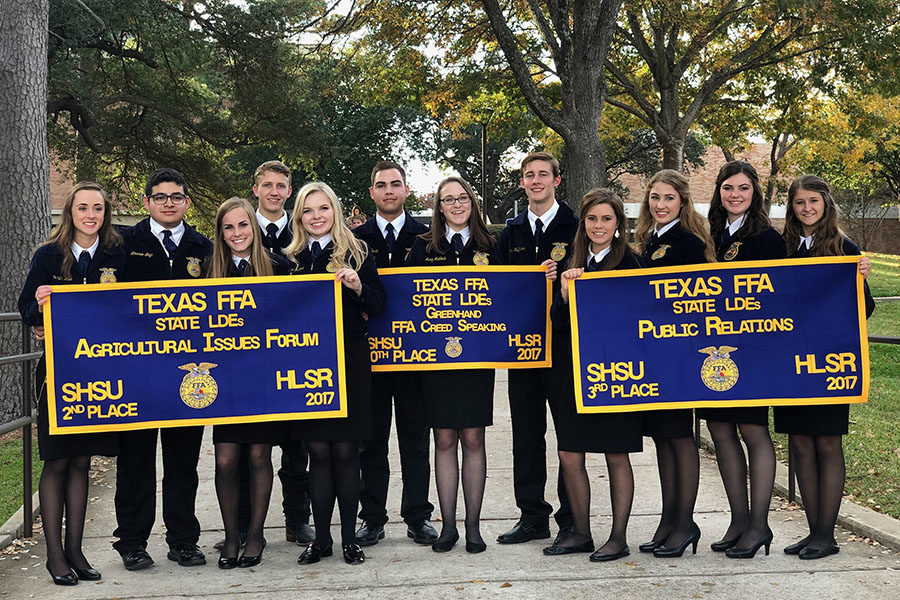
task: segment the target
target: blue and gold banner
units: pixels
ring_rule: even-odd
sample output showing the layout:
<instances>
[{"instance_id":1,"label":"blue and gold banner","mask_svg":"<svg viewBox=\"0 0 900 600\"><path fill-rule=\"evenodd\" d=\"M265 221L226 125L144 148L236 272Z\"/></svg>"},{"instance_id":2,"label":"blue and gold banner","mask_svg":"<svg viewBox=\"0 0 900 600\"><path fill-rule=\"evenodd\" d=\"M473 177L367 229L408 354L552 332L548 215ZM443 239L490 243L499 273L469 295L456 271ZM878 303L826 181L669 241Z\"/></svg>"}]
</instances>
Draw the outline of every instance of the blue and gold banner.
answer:
<instances>
[{"instance_id":1,"label":"blue and gold banner","mask_svg":"<svg viewBox=\"0 0 900 600\"><path fill-rule=\"evenodd\" d=\"M206 280L55 286L44 312L50 433L57 434L330 417L343 417L347 414L340 285L331 274Z\"/></svg>"},{"instance_id":2,"label":"blue and gold banner","mask_svg":"<svg viewBox=\"0 0 900 600\"><path fill-rule=\"evenodd\" d=\"M580 412L617 412L676 408L855 403L868 399L869 365L862 277L858 274L857 257L832 257L797 260L764 261L589 273L569 284L576 403Z\"/></svg>"},{"instance_id":3,"label":"blue and gold banner","mask_svg":"<svg viewBox=\"0 0 900 600\"><path fill-rule=\"evenodd\" d=\"M551 287L542 266L462 266L458 267L407 267L379 269L380 278L387 291L387 311L368 321L372 371L401 371L479 368L529 368L550 366L550 337L549 306Z\"/></svg>"}]
</instances>

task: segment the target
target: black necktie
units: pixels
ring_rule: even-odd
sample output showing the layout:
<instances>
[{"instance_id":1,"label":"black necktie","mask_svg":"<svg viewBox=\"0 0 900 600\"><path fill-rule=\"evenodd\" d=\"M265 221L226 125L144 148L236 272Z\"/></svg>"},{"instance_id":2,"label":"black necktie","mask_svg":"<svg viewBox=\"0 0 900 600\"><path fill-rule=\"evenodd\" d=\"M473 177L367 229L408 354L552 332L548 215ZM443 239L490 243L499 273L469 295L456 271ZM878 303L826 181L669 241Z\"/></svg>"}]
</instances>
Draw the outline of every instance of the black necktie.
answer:
<instances>
[{"instance_id":1,"label":"black necktie","mask_svg":"<svg viewBox=\"0 0 900 600\"><path fill-rule=\"evenodd\" d=\"M798 257L805 258L810 256L809 249L805 240L802 240L800 246L798 250Z\"/></svg>"},{"instance_id":2,"label":"black necktie","mask_svg":"<svg viewBox=\"0 0 900 600\"><path fill-rule=\"evenodd\" d=\"M451 239L451 246L457 256L461 255L463 251L464 246L461 234L456 232Z\"/></svg>"},{"instance_id":3,"label":"black necktie","mask_svg":"<svg viewBox=\"0 0 900 600\"><path fill-rule=\"evenodd\" d=\"M592 258L588 261L587 270L591 272L599 270L600 266L600 263L595 259L597 258Z\"/></svg>"},{"instance_id":4,"label":"black necktie","mask_svg":"<svg viewBox=\"0 0 900 600\"><path fill-rule=\"evenodd\" d=\"M239 273L240 276L244 276L249 263L246 259L241 259L238 264L237 266Z\"/></svg>"},{"instance_id":5,"label":"black necktie","mask_svg":"<svg viewBox=\"0 0 900 600\"><path fill-rule=\"evenodd\" d=\"M649 243L650 245L654 245L658 244L659 240L659 237L655 231L654 231L650 237Z\"/></svg>"},{"instance_id":6,"label":"black necktie","mask_svg":"<svg viewBox=\"0 0 900 600\"><path fill-rule=\"evenodd\" d=\"M271 223L265 227L267 233L266 238L266 244L264 244L274 251L278 246L278 227L275 223Z\"/></svg>"},{"instance_id":7,"label":"black necktie","mask_svg":"<svg viewBox=\"0 0 900 600\"><path fill-rule=\"evenodd\" d=\"M385 228L386 233L385 238L388 253L391 255L393 254L393 250L396 239L394 231L395 231L394 226L390 223L388 223Z\"/></svg>"},{"instance_id":8,"label":"black necktie","mask_svg":"<svg viewBox=\"0 0 900 600\"><path fill-rule=\"evenodd\" d=\"M322 252L321 246L318 241L314 241L311 246L311 254L314 261L318 259Z\"/></svg>"},{"instance_id":9,"label":"black necktie","mask_svg":"<svg viewBox=\"0 0 900 600\"><path fill-rule=\"evenodd\" d=\"M731 233L729 227L726 226L722 233L721 238L723 245L728 244L728 243L731 239Z\"/></svg>"},{"instance_id":10,"label":"black necktie","mask_svg":"<svg viewBox=\"0 0 900 600\"><path fill-rule=\"evenodd\" d=\"M165 249L168 254L170 259L174 257L177 247L172 238L172 231L165 229L163 231L163 245Z\"/></svg>"},{"instance_id":11,"label":"black necktie","mask_svg":"<svg viewBox=\"0 0 900 600\"><path fill-rule=\"evenodd\" d=\"M89 266L91 261L91 256L89 251L85 250L80 253L78 261L78 267L81 274L84 279L87 278Z\"/></svg>"},{"instance_id":12,"label":"black necktie","mask_svg":"<svg viewBox=\"0 0 900 600\"><path fill-rule=\"evenodd\" d=\"M535 223L534 235L534 239L535 247L539 247L540 245L543 232L543 225L542 221L538 218Z\"/></svg>"}]
</instances>

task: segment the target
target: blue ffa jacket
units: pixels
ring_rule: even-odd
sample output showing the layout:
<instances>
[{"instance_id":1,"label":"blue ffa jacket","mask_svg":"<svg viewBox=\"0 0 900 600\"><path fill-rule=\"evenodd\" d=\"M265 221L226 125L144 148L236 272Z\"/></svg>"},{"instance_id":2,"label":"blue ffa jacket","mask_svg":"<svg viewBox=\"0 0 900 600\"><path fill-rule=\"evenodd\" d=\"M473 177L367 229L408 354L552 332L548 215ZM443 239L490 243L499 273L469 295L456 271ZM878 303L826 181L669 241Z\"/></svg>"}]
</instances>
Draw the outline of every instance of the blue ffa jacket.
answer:
<instances>
[{"instance_id":1,"label":"blue ffa jacket","mask_svg":"<svg viewBox=\"0 0 900 600\"><path fill-rule=\"evenodd\" d=\"M352 290L342 285L342 301L345 337L362 338L367 337L368 333L366 322L368 316L375 316L383 313L386 303L386 292L379 278L375 261L370 252L361 266L357 270L362 286L362 292L359 296ZM294 274L328 273L333 249L333 242L329 242L323 250L319 257L314 261L308 248L303 249L295 258L298 263L294 270Z\"/></svg>"},{"instance_id":2,"label":"blue ffa jacket","mask_svg":"<svg viewBox=\"0 0 900 600\"><path fill-rule=\"evenodd\" d=\"M42 285L53 285L95 283L113 283L122 280L125 269L125 250L121 247L108 247L98 246L88 269L87 277L83 277L78 270L77 261L73 264L71 278L62 278L61 269L64 256L57 245L53 244L40 246L34 254L26 280L18 300L18 308L26 325L33 326L43 326L43 321L35 297L36 289Z\"/></svg>"},{"instance_id":3,"label":"blue ffa jacket","mask_svg":"<svg viewBox=\"0 0 900 600\"><path fill-rule=\"evenodd\" d=\"M365 242L378 268L399 267L404 265L407 256L417 236L428 231L428 227L414 220L407 211L405 224L399 233L395 233L396 239L393 253L389 258L385 240L374 216L370 218L363 224L352 230L356 237Z\"/></svg>"},{"instance_id":4,"label":"blue ffa jacket","mask_svg":"<svg viewBox=\"0 0 900 600\"><path fill-rule=\"evenodd\" d=\"M566 204L560 203L557 214L544 231L539 247L535 246L533 234L528 220L527 211L524 211L514 218L500 234L499 245L504 264L515 265L538 265L552 257L558 263L564 263L568 258L572 249L572 243L578 227L578 218ZM551 254L559 257L554 258Z\"/></svg>"},{"instance_id":5,"label":"blue ffa jacket","mask_svg":"<svg viewBox=\"0 0 900 600\"><path fill-rule=\"evenodd\" d=\"M741 227L727 242L721 239L715 240L717 260L721 262L759 260L770 260L785 259L787 255L784 241L781 235L771 227L766 227L758 235L750 237L745 234L745 228Z\"/></svg>"},{"instance_id":6,"label":"blue ffa jacket","mask_svg":"<svg viewBox=\"0 0 900 600\"><path fill-rule=\"evenodd\" d=\"M440 248L444 251L443 255L427 251L428 242L420 237L416 239L406 259L406 266L438 266L475 265L476 250L473 245L473 241L471 237L459 255L451 248L451 244L447 241L446 237L442 237L439 242ZM503 264L503 259L499 248L499 244L495 244L489 251L479 253L488 260L487 264L494 265Z\"/></svg>"},{"instance_id":7,"label":"blue ffa jacket","mask_svg":"<svg viewBox=\"0 0 900 600\"><path fill-rule=\"evenodd\" d=\"M705 245L700 238L684 229L679 222L674 225L654 242L648 241L641 256L648 267L655 267L700 264L706 263L705 252Z\"/></svg>"},{"instance_id":8,"label":"blue ffa jacket","mask_svg":"<svg viewBox=\"0 0 900 600\"><path fill-rule=\"evenodd\" d=\"M212 253L212 242L188 224L184 223L185 232L171 261L159 240L150 230L149 217L133 226L120 231L123 237L126 254L126 281L144 281L198 278L202 276L204 259Z\"/></svg>"}]
</instances>

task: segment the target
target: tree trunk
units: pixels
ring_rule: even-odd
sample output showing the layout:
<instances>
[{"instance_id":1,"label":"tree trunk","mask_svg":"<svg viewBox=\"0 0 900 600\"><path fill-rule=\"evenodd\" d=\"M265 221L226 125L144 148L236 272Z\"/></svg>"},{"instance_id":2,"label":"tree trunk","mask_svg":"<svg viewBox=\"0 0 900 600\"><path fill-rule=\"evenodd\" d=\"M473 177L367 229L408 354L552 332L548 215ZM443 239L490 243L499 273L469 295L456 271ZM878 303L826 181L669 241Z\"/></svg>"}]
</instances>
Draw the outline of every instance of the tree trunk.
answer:
<instances>
[{"instance_id":1,"label":"tree trunk","mask_svg":"<svg viewBox=\"0 0 900 600\"><path fill-rule=\"evenodd\" d=\"M606 185L606 167L605 150L598 136L587 131L575 139L565 139L563 163L566 171L563 175L565 189L564 198L557 194L557 199L566 203L577 213L583 196L593 188Z\"/></svg>"},{"instance_id":2,"label":"tree trunk","mask_svg":"<svg viewBox=\"0 0 900 600\"><path fill-rule=\"evenodd\" d=\"M16 302L27 271L31 252L47 235L50 222L49 193L49 164L46 127L48 27L49 8L48 0L3 0L0 9L0 98L0 183L0 193L4 206L3 232L5 239L0 246L0 312L13 312L17 310ZM18 364L0 367L0 422L9 421L21 408L19 377L22 367ZM20 325L7 323L0 330L0 356L20 352Z\"/></svg>"},{"instance_id":3,"label":"tree trunk","mask_svg":"<svg viewBox=\"0 0 900 600\"><path fill-rule=\"evenodd\" d=\"M662 148L662 169L672 169L683 173L684 167L684 153L685 137L669 137L660 140Z\"/></svg>"}]
</instances>

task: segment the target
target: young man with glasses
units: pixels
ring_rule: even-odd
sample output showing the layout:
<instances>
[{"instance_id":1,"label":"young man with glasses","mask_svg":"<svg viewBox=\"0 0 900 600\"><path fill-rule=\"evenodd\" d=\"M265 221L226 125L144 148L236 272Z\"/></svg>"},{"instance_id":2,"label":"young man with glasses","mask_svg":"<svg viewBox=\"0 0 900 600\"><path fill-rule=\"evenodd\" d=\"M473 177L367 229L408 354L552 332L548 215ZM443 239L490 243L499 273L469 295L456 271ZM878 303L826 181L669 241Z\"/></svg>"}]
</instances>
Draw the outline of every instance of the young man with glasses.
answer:
<instances>
[{"instance_id":1,"label":"young man with glasses","mask_svg":"<svg viewBox=\"0 0 900 600\"><path fill-rule=\"evenodd\" d=\"M421 385L417 373L372 373L373 438L364 442L360 457L362 480L360 517L364 523L357 533L359 546L372 546L385 536L384 526L388 519L386 505L389 480L388 441L390 435L393 398L402 476L401 516L407 525L407 536L419 544L431 544L439 537L429 521L433 507L428 498L430 475L428 436L421 396ZM429 229L417 222L403 208L409 192L404 169L395 162L381 161L373 167L369 192L376 206L377 214L352 231L366 243L379 268L402 266L415 238Z\"/></svg>"},{"instance_id":2,"label":"young man with glasses","mask_svg":"<svg viewBox=\"0 0 900 600\"><path fill-rule=\"evenodd\" d=\"M121 554L126 570L138 570L153 566L153 560L145 549L156 516L156 453L157 431L160 431L164 472L162 493L163 511L169 559L183 566L203 565L207 561L198 546L200 526L195 514L195 503L198 484L197 468L203 431L203 426L124 431L120 435L115 500L117 527L113 535L119 538L112 546ZM174 169L164 168L151 173L141 199L150 216L122 232L126 254L125 281L149 281L200 278L202 261L212 253L212 242L182 220L191 200L184 177Z\"/></svg>"},{"instance_id":3,"label":"young man with glasses","mask_svg":"<svg viewBox=\"0 0 900 600\"><path fill-rule=\"evenodd\" d=\"M549 403L552 419L557 419L557 391L561 384L554 381L551 368L511 369L508 375L508 393L512 424L514 493L521 516L513 528L497 537L500 544L509 544L550 537L549 522L552 507L544 498L547 475L546 462L546 407ZM561 181L558 161L547 152L533 152L522 160L520 185L525 191L529 203L528 209L510 221L500 235L500 249L506 265L545 265L555 275L558 265L563 266L570 253L578 221L577 216L569 207L556 201L555 191ZM572 519L561 471L556 485L561 505L555 516L560 531L554 543L561 543L571 531ZM566 352L570 350L555 346L554 351Z\"/></svg>"}]
</instances>

